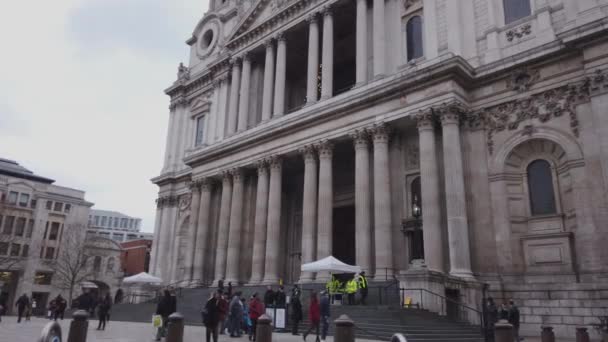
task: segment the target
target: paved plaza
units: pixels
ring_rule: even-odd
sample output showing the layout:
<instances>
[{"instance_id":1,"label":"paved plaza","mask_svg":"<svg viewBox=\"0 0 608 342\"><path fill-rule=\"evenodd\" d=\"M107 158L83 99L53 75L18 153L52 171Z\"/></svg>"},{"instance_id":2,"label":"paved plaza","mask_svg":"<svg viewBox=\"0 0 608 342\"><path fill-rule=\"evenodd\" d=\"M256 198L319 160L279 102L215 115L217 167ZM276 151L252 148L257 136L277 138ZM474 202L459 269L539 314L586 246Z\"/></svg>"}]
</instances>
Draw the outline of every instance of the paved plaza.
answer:
<instances>
[{"instance_id":1,"label":"paved plaza","mask_svg":"<svg viewBox=\"0 0 608 342\"><path fill-rule=\"evenodd\" d=\"M106 327L105 331L96 331L97 320L91 320L89 324L89 329L87 338L87 342L109 341L118 342L129 342L152 341L154 340L152 325L144 323L111 321ZM37 342L43 328L50 320L39 318L33 318L28 322L17 323L15 315L14 316L2 317L2 322L0 322L0 342ZM184 342L205 341L205 332L203 327L199 326L186 326L184 334ZM293 336L287 333L275 333L273 336L273 341L289 342L298 342L302 341L302 336ZM237 338L231 338L224 335L220 335L219 342L243 342L248 341L247 337ZM67 340L67 334L69 330L70 319L57 321L61 324L64 341ZM333 338L329 336L325 342L333 342ZM314 335L307 339L309 342L314 341ZM365 340L357 339L357 341L371 341Z\"/></svg>"}]
</instances>

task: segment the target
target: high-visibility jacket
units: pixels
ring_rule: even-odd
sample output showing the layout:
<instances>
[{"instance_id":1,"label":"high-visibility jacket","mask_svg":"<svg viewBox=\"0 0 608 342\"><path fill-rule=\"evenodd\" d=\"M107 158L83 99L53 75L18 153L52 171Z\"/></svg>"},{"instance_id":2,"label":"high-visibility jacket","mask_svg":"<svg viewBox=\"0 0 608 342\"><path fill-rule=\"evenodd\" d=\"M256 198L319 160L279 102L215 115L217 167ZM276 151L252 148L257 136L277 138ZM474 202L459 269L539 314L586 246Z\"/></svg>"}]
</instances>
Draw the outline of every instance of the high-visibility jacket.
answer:
<instances>
[{"instance_id":1,"label":"high-visibility jacket","mask_svg":"<svg viewBox=\"0 0 608 342\"><path fill-rule=\"evenodd\" d=\"M356 293L357 289L357 283L355 279L352 279L348 281L346 285L346 293L351 294L352 294Z\"/></svg>"},{"instance_id":2,"label":"high-visibility jacket","mask_svg":"<svg viewBox=\"0 0 608 342\"><path fill-rule=\"evenodd\" d=\"M368 286L367 280L365 276L363 275L359 275L358 283L358 287L361 289L366 289Z\"/></svg>"}]
</instances>

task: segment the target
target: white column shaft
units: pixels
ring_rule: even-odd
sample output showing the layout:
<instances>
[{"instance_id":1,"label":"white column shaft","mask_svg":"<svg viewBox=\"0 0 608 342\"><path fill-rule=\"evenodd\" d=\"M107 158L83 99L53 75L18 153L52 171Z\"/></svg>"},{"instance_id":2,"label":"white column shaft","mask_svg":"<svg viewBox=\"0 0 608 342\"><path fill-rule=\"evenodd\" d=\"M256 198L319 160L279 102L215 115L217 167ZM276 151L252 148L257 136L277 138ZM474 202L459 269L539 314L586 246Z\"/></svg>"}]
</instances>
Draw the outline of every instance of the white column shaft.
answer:
<instances>
[{"instance_id":1,"label":"white column shaft","mask_svg":"<svg viewBox=\"0 0 608 342\"><path fill-rule=\"evenodd\" d=\"M333 79L334 55L333 51L334 45L333 14L328 8L323 15L323 37L322 60L322 73L321 98L326 99L332 97L333 93Z\"/></svg>"},{"instance_id":2,"label":"white column shaft","mask_svg":"<svg viewBox=\"0 0 608 342\"><path fill-rule=\"evenodd\" d=\"M218 227L218 231L215 266L215 277L214 284L225 277L227 251L228 245L228 237L230 221L230 213L232 198L232 181L229 175L224 175L222 185L222 190L220 210L220 215Z\"/></svg>"},{"instance_id":3,"label":"white column shaft","mask_svg":"<svg viewBox=\"0 0 608 342\"><path fill-rule=\"evenodd\" d=\"M238 62L234 62L232 70L232 78L230 88L230 96L228 118L227 134L230 135L235 133L237 128L238 111L240 84L240 76L241 78L240 66Z\"/></svg>"},{"instance_id":4,"label":"white column shaft","mask_svg":"<svg viewBox=\"0 0 608 342\"><path fill-rule=\"evenodd\" d=\"M275 56L273 43L267 41L266 48L265 62L264 75L263 96L262 113L262 121L266 121L270 119L272 115L274 80Z\"/></svg>"},{"instance_id":5,"label":"white column shaft","mask_svg":"<svg viewBox=\"0 0 608 342\"><path fill-rule=\"evenodd\" d=\"M191 210L190 217L190 225L188 233L188 245L189 249L186 253L186 259L185 263L186 271L186 276L190 281L194 280L193 275L194 260L197 241L198 220L199 212L200 194L199 187L195 185L192 188L192 197L190 206Z\"/></svg>"},{"instance_id":6,"label":"white column shaft","mask_svg":"<svg viewBox=\"0 0 608 342\"><path fill-rule=\"evenodd\" d=\"M243 214L244 192L244 175L242 170L236 170L233 173L233 193L230 214L230 227L229 231L226 273L226 282L233 282L234 284L238 284L240 280L240 275L239 271L242 228Z\"/></svg>"},{"instance_id":7,"label":"white column shaft","mask_svg":"<svg viewBox=\"0 0 608 342\"><path fill-rule=\"evenodd\" d=\"M256 199L255 227L252 262L252 273L250 281L250 284L258 284L262 281L264 274L267 236L267 223L269 187L269 178L267 165L258 165L258 177Z\"/></svg>"},{"instance_id":8,"label":"white column shaft","mask_svg":"<svg viewBox=\"0 0 608 342\"><path fill-rule=\"evenodd\" d=\"M356 84L361 84L366 83L367 79L367 0L356 0L356 72Z\"/></svg>"},{"instance_id":9,"label":"white column shaft","mask_svg":"<svg viewBox=\"0 0 608 342\"><path fill-rule=\"evenodd\" d=\"M306 99L308 105L317 102L318 90L318 81L319 59L319 32L318 19L313 15L309 20L308 64L307 75L307 95Z\"/></svg>"},{"instance_id":10,"label":"white column shaft","mask_svg":"<svg viewBox=\"0 0 608 342\"><path fill-rule=\"evenodd\" d=\"M355 238L356 246L356 263L366 272L371 273L372 260L371 249L371 241L373 241L371 226L371 202L370 193L369 147L366 134L361 131L361 135L355 137L355 228L356 234Z\"/></svg>"},{"instance_id":11,"label":"white column shaft","mask_svg":"<svg viewBox=\"0 0 608 342\"><path fill-rule=\"evenodd\" d=\"M374 77L380 77L384 75L385 71L386 58L385 57L385 46L386 42L385 35L385 0L373 0L373 67Z\"/></svg>"},{"instance_id":12,"label":"white column shaft","mask_svg":"<svg viewBox=\"0 0 608 342\"><path fill-rule=\"evenodd\" d=\"M277 284L280 277L279 271L280 261L280 234L282 179L282 166L280 158L276 158L270 162L270 174L269 191L268 208L267 231L267 237L265 264L265 269L264 284Z\"/></svg>"},{"instance_id":13,"label":"white column shaft","mask_svg":"<svg viewBox=\"0 0 608 342\"><path fill-rule=\"evenodd\" d=\"M248 124L249 102L251 70L251 62L248 57L244 57L242 67L242 74L240 92L239 114L238 121L238 131L242 131L247 129Z\"/></svg>"},{"instance_id":14,"label":"white column shaft","mask_svg":"<svg viewBox=\"0 0 608 342\"><path fill-rule=\"evenodd\" d=\"M203 283L206 279L204 279L205 255L206 247L208 246L209 232L210 225L209 224L209 215L211 200L211 184L207 182L202 184L201 190L197 224L198 226L196 236L196 241L193 268L193 280L199 283Z\"/></svg>"},{"instance_id":15,"label":"white column shaft","mask_svg":"<svg viewBox=\"0 0 608 342\"><path fill-rule=\"evenodd\" d=\"M287 56L286 47L287 49L285 37L280 37L277 41L276 77L274 95L274 109L273 116L278 117L284 115L285 111L285 104L286 82L286 58Z\"/></svg>"},{"instance_id":16,"label":"white column shaft","mask_svg":"<svg viewBox=\"0 0 608 342\"><path fill-rule=\"evenodd\" d=\"M302 263L308 263L314 261L316 257L315 243L317 220L317 199L318 173L315 151L312 147L308 147L303 151L304 157L304 177L303 200L302 229ZM300 276L300 282L311 282L314 278L314 274L309 272L302 272Z\"/></svg>"},{"instance_id":17,"label":"white column shaft","mask_svg":"<svg viewBox=\"0 0 608 342\"><path fill-rule=\"evenodd\" d=\"M333 237L333 185L332 162L333 147L328 141L319 146L319 176L318 199L318 207L317 211L318 215L317 234L317 258L320 259L332 255ZM325 272L323 273L317 273L317 281L326 281L329 274Z\"/></svg>"},{"instance_id":18,"label":"white column shaft","mask_svg":"<svg viewBox=\"0 0 608 342\"><path fill-rule=\"evenodd\" d=\"M149 268L150 274L156 275L157 262L158 258L159 250L159 239L161 234L162 208L158 203L156 212L154 232L152 248L151 257Z\"/></svg>"},{"instance_id":19,"label":"white column shaft","mask_svg":"<svg viewBox=\"0 0 608 342\"><path fill-rule=\"evenodd\" d=\"M393 272L393 265L391 217L391 201L390 172L389 168L388 133L386 128L381 126L376 129L373 136L374 156L374 204L375 238L376 268L375 279L382 280L391 279Z\"/></svg>"}]
</instances>

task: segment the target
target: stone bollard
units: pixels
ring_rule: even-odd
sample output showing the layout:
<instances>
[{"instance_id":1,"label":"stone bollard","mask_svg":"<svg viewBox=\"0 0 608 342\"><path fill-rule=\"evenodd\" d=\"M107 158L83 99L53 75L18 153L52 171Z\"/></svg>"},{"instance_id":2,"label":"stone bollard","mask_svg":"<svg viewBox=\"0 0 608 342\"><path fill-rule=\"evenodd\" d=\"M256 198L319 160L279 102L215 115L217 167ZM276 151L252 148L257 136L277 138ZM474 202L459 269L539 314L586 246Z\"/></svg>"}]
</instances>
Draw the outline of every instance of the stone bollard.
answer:
<instances>
[{"instance_id":1,"label":"stone bollard","mask_svg":"<svg viewBox=\"0 0 608 342\"><path fill-rule=\"evenodd\" d=\"M577 327L576 328L576 342L590 342L590 338L588 332L587 333L588 328L583 326L579 326Z\"/></svg>"},{"instance_id":2,"label":"stone bollard","mask_svg":"<svg viewBox=\"0 0 608 342\"><path fill-rule=\"evenodd\" d=\"M494 325L495 333L495 342L514 342L513 326L510 324L505 320L500 320Z\"/></svg>"},{"instance_id":3,"label":"stone bollard","mask_svg":"<svg viewBox=\"0 0 608 342\"><path fill-rule=\"evenodd\" d=\"M334 321L335 329L334 342L355 342L354 325L354 321L350 319L347 315L344 314Z\"/></svg>"},{"instance_id":4,"label":"stone bollard","mask_svg":"<svg viewBox=\"0 0 608 342\"><path fill-rule=\"evenodd\" d=\"M61 342L62 340L62 331L60 325L56 322L51 322L46 324L41 333L41 337L38 340L38 342Z\"/></svg>"},{"instance_id":5,"label":"stone bollard","mask_svg":"<svg viewBox=\"0 0 608 342\"><path fill-rule=\"evenodd\" d=\"M257 319L256 340L258 342L272 342L272 328L271 324L272 320L270 317L264 314Z\"/></svg>"},{"instance_id":6,"label":"stone bollard","mask_svg":"<svg viewBox=\"0 0 608 342\"><path fill-rule=\"evenodd\" d=\"M166 342L183 342L184 328L184 318L182 314L175 312L168 317L168 320Z\"/></svg>"},{"instance_id":7,"label":"stone bollard","mask_svg":"<svg viewBox=\"0 0 608 342\"><path fill-rule=\"evenodd\" d=\"M86 342L87 337L88 325L88 316L89 316L87 312L83 310L78 310L72 314L73 319L70 325L67 342Z\"/></svg>"},{"instance_id":8,"label":"stone bollard","mask_svg":"<svg viewBox=\"0 0 608 342\"><path fill-rule=\"evenodd\" d=\"M545 325L541 326L541 342L555 342L555 335L553 331L553 327L551 326L550 326Z\"/></svg>"}]
</instances>

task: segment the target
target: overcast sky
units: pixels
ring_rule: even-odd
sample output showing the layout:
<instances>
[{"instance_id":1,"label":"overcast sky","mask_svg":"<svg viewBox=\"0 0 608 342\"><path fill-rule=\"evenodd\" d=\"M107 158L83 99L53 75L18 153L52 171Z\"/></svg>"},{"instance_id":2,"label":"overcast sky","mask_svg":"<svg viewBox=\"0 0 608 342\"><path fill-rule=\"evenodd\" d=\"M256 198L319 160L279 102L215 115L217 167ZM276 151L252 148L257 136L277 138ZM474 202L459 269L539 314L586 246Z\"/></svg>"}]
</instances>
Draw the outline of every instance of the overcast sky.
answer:
<instances>
[{"instance_id":1,"label":"overcast sky","mask_svg":"<svg viewBox=\"0 0 608 342\"><path fill-rule=\"evenodd\" d=\"M143 218L143 230L153 231L157 187L149 179L159 174L164 152L169 99L163 92L175 79L179 61L187 62L188 46L184 43L207 8L207 0L24 0L20 1L0 0L0 133L0 157L13 159L38 174L55 179L57 184L86 191L86 199L95 203L95 208L120 211L126 214Z\"/></svg>"}]
</instances>

